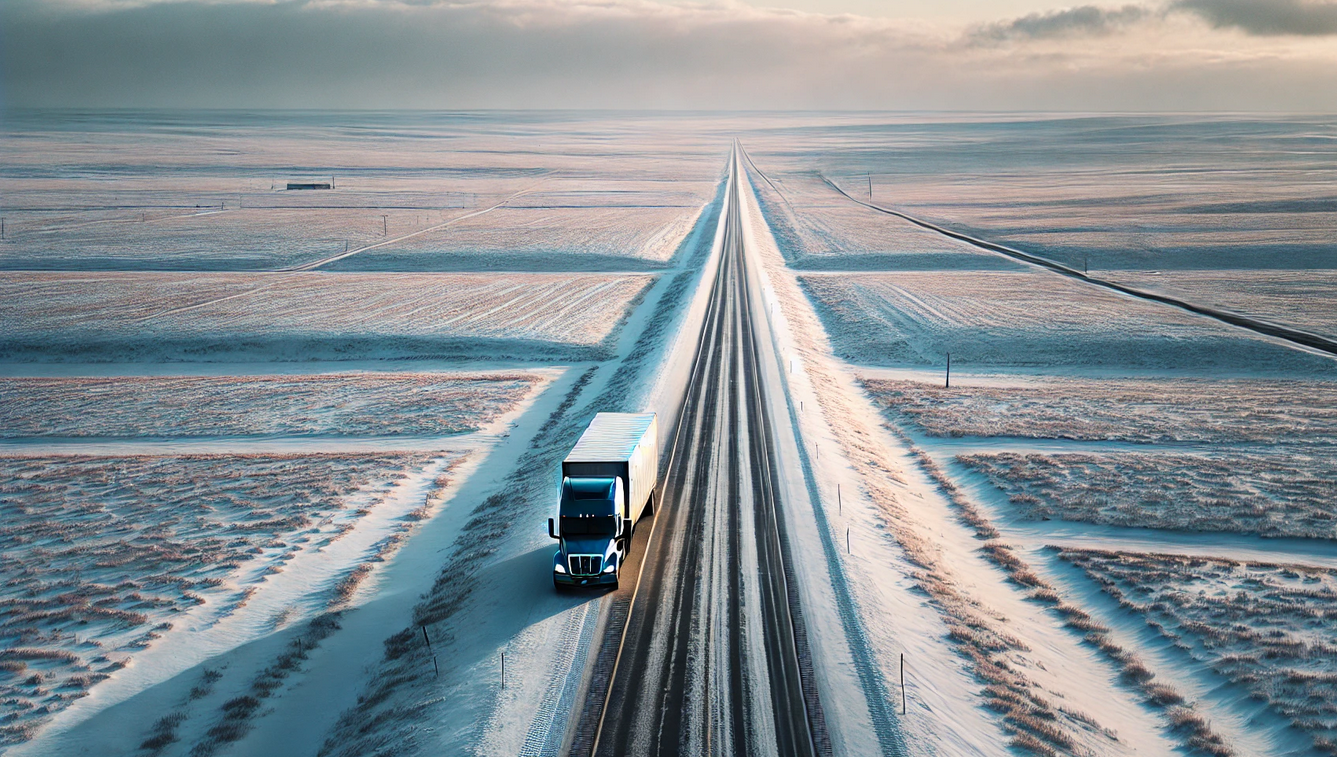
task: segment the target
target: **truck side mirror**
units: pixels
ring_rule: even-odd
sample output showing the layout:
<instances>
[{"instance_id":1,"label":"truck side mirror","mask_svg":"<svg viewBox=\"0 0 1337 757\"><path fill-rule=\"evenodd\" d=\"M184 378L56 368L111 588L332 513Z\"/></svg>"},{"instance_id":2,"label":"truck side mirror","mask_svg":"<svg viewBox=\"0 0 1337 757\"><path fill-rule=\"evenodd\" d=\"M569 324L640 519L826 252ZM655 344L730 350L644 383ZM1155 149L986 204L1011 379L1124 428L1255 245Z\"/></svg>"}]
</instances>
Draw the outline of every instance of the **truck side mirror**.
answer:
<instances>
[{"instance_id":1,"label":"truck side mirror","mask_svg":"<svg viewBox=\"0 0 1337 757\"><path fill-rule=\"evenodd\" d=\"M550 537L554 539L558 539L560 538L555 529L555 523L554 519L550 518L548 520L548 532Z\"/></svg>"}]
</instances>

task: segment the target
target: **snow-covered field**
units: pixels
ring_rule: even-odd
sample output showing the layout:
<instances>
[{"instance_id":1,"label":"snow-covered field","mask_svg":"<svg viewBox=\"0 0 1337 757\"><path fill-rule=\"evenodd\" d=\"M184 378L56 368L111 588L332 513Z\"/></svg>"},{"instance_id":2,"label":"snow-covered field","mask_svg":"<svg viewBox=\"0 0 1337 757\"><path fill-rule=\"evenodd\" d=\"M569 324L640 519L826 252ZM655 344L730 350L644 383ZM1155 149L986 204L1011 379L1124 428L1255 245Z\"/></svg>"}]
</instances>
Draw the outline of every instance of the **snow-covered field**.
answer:
<instances>
[{"instance_id":1,"label":"snow-covered field","mask_svg":"<svg viewBox=\"0 0 1337 757\"><path fill-rule=\"evenodd\" d=\"M1337 210L1314 189L1337 179L1330 118L804 115L356 114L19 114L2 126L0 286L0 751L26 755L559 754L607 604L597 595L553 595L545 527L557 462L596 410L673 409L704 303L730 137L748 149L745 231L771 374L792 537L807 556L798 574L824 703L846 754L877 748L868 690L894 697L903 652L909 715L897 722L911 754L1302 755L1334 738L1332 449L1337 448L1334 360L1204 318L1055 276L853 203L826 184L895 209L1141 287L1331 335ZM332 190L285 190L287 181L329 181ZM953 386L940 385L949 350Z\"/></svg>"},{"instance_id":2,"label":"snow-covered field","mask_svg":"<svg viewBox=\"0 0 1337 757\"><path fill-rule=\"evenodd\" d=\"M764 193L760 198L778 246L792 268L803 270L889 270L1020 269L1015 263L961 242L940 236L910 223L849 202L833 192L827 184L814 175L800 174L780 180L780 187L786 194L782 200Z\"/></svg>"},{"instance_id":3,"label":"snow-covered field","mask_svg":"<svg viewBox=\"0 0 1337 757\"><path fill-rule=\"evenodd\" d=\"M1337 400L1331 381L1187 378L1107 378L1029 377L999 386L995 377L979 381L958 375L949 389L938 383L897 379L867 378L862 383L884 408L922 433L940 437L1007 437L1186 444L1221 443L1274 444L1284 442L1332 445L1337 439Z\"/></svg>"},{"instance_id":4,"label":"snow-covered field","mask_svg":"<svg viewBox=\"0 0 1337 757\"><path fill-rule=\"evenodd\" d=\"M820 310L841 356L853 362L877 365L944 365L949 352L957 368L996 366L1206 369L1257 366L1261 370L1330 367L1330 362L1183 311L1125 296L1042 271L985 272L939 271L853 274L812 274L801 280Z\"/></svg>"},{"instance_id":5,"label":"snow-covered field","mask_svg":"<svg viewBox=\"0 0 1337 757\"><path fill-rule=\"evenodd\" d=\"M871 179L873 200L943 223L964 225L986 237L1031 249L1080 268L1086 255L1093 269L1270 268L1334 268L1337 254L1329 233L1337 219L1337 210L1328 196L1313 190L1332 181L1337 165L1330 147L1337 125L1327 116L1230 117L986 115L949 118L920 115L851 117L797 139L785 133L749 139L750 152L769 177L804 200L803 179L824 175L864 199Z\"/></svg>"},{"instance_id":6,"label":"snow-covered field","mask_svg":"<svg viewBox=\"0 0 1337 757\"><path fill-rule=\"evenodd\" d=\"M363 373L291 375L215 376L0 377L0 438L291 436L444 436L475 431L511 411L549 378L539 373Z\"/></svg>"},{"instance_id":7,"label":"snow-covered field","mask_svg":"<svg viewBox=\"0 0 1337 757\"><path fill-rule=\"evenodd\" d=\"M8 269L205 270L263 270L299 265L384 240L383 232L395 235L423 229L465 212L455 209L396 210L283 207L220 207L218 200L209 208L173 208L171 199L139 198L133 201L151 209L136 212L133 206L112 211L72 209L57 216L38 217L32 212L20 213L6 233L11 243L0 247L0 262ZM233 204L246 201L232 197Z\"/></svg>"},{"instance_id":8,"label":"snow-covered field","mask_svg":"<svg viewBox=\"0 0 1337 757\"><path fill-rule=\"evenodd\" d=\"M1320 331L1325 317L1295 302L1331 297L1331 285L1316 281L1337 267L1337 204L1320 189L1337 179L1337 156L1330 150L1337 123L1324 116L1197 117L1013 114L1008 116L981 114L947 118L909 114L898 116L849 116L807 129L801 139L779 131L749 139L750 153L787 199L767 208L779 225L799 230L789 235L808 244L785 254L802 269L833 247L808 231L826 226L833 198L824 176L858 198L988 240L1005 244L1108 278L1152 279L1158 290L1199 293L1231 310ZM859 229L876 225L869 215L847 208L838 212L852 220L842 232L869 240L842 252L850 268L903 268L901 262L860 256L881 251L884 244ZM1202 272L1227 271L1220 287L1200 283ZM956 261L942 268L971 268ZM783 250L786 233L776 233Z\"/></svg>"},{"instance_id":9,"label":"snow-covered field","mask_svg":"<svg viewBox=\"0 0 1337 757\"><path fill-rule=\"evenodd\" d=\"M398 242L393 243L332 263L328 270L418 270L555 268L559 270L639 268L666 264L696 221L702 206L586 206L550 207L504 207Z\"/></svg>"},{"instance_id":10,"label":"snow-covered field","mask_svg":"<svg viewBox=\"0 0 1337 757\"><path fill-rule=\"evenodd\" d=\"M224 113L192 114L81 115L17 114L7 119L5 141L0 147L6 235L0 242L0 269L83 270L271 270L309 264L366 246L386 245L338 262L341 270L568 270L663 266L713 193L722 149L670 120L651 125L607 117L572 123L563 118L532 120L505 116L369 114L341 118L336 127L318 113L247 117ZM331 183L328 189L286 189L289 183Z\"/></svg>"},{"instance_id":11,"label":"snow-covered field","mask_svg":"<svg viewBox=\"0 0 1337 757\"><path fill-rule=\"evenodd\" d=\"M615 336L631 305L655 279L644 275L498 273L494 274L284 273L252 274L95 272L91 273L0 273L0 356L14 360L75 359L134 361L231 358L297 360L463 355L488 358L590 355Z\"/></svg>"}]
</instances>

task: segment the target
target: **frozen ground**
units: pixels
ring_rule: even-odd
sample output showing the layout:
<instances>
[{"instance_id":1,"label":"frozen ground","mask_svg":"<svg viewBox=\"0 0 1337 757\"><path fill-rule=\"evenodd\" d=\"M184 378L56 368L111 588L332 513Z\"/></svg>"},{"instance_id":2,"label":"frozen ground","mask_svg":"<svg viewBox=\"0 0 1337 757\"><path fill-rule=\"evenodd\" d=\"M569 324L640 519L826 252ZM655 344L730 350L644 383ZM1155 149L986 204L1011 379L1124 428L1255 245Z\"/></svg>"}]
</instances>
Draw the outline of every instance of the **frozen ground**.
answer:
<instances>
[{"instance_id":1,"label":"frozen ground","mask_svg":"<svg viewBox=\"0 0 1337 757\"><path fill-rule=\"evenodd\" d=\"M0 377L0 438L48 437L75 438L102 437L339 436L445 436L478 430L514 408L551 377L535 373L492 373L468 374L364 372L296 375L212 376Z\"/></svg>"},{"instance_id":2,"label":"frozen ground","mask_svg":"<svg viewBox=\"0 0 1337 757\"><path fill-rule=\"evenodd\" d=\"M278 274L100 273L0 273L0 319L6 335L0 339L0 356L11 360L180 360L261 359L298 360L434 356L554 358L596 355L614 337L630 306L653 280L651 276L590 274L338 274L313 272Z\"/></svg>"},{"instance_id":3,"label":"frozen ground","mask_svg":"<svg viewBox=\"0 0 1337 757\"><path fill-rule=\"evenodd\" d=\"M957 456L960 462L986 475L1028 519L1037 520L1059 519L1131 527L1250 533L1272 537L1337 538L1337 517L1330 505L1337 497L1337 462L1328 448L1291 450L1286 453L1198 455L1125 452L1101 454L1023 454L1006 452Z\"/></svg>"},{"instance_id":4,"label":"frozen ground","mask_svg":"<svg viewBox=\"0 0 1337 757\"><path fill-rule=\"evenodd\" d=\"M1092 269L1332 269L1337 255L1329 233L1337 221L1337 204L1317 187L1328 186L1337 169L1331 146L1337 123L1325 116L1230 117L989 115L981 114L949 119L922 115L853 117L810 130L803 138L780 133L752 138L750 152L770 178L798 195L804 190L800 178L825 174L859 197L867 197L870 177L873 200L949 225L961 225L987 238L1033 250L1080 269L1087 258Z\"/></svg>"},{"instance_id":5,"label":"frozen ground","mask_svg":"<svg viewBox=\"0 0 1337 757\"><path fill-rule=\"evenodd\" d=\"M876 259L883 245L861 229L877 225L870 216L851 209L834 211L828 178L855 197L994 242L1002 243L1102 277L1141 280L1163 274L1154 288L1197 295L1228 310L1322 333L1326 317L1295 302L1333 299L1326 277L1337 265L1332 229L1337 228L1337 201L1322 190L1337 174L1337 160L1330 149L1337 122L1326 116L1056 116L1041 114L977 114L946 118L909 114L897 117L851 116L805 127L802 136L778 130L751 138L752 154L786 198L767 210L779 226L789 226L795 246L785 253L797 267L825 267L833 246L810 230L822 228L833 211L849 219L842 233L867 240L843 250L844 268L905 268L900 259ZM1227 271L1220 287L1207 284L1216 271ZM959 258L941 268L972 268Z\"/></svg>"}]
</instances>

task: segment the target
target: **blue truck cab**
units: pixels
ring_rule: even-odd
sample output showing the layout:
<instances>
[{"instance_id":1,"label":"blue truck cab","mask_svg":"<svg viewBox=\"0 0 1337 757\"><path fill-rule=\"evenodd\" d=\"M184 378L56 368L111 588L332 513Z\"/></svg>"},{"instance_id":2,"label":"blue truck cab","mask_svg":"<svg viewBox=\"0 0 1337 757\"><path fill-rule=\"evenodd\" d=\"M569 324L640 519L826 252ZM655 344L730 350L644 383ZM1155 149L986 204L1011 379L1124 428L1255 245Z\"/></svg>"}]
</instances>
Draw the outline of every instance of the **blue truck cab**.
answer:
<instances>
[{"instance_id":1,"label":"blue truck cab","mask_svg":"<svg viewBox=\"0 0 1337 757\"><path fill-rule=\"evenodd\" d=\"M654 510L658 475L658 442L656 416L652 413L597 413L562 464L562 480L556 517L548 520L549 536L560 541L553 559L552 575L554 587L617 587L637 519Z\"/></svg>"},{"instance_id":2,"label":"blue truck cab","mask_svg":"<svg viewBox=\"0 0 1337 757\"><path fill-rule=\"evenodd\" d=\"M625 536L630 536L621 514L625 511L625 491L621 478L564 478L562 488L556 531L549 534L559 539L559 547L554 556L553 577L555 586L586 586L607 585L617 587L620 567L625 555Z\"/></svg>"}]
</instances>

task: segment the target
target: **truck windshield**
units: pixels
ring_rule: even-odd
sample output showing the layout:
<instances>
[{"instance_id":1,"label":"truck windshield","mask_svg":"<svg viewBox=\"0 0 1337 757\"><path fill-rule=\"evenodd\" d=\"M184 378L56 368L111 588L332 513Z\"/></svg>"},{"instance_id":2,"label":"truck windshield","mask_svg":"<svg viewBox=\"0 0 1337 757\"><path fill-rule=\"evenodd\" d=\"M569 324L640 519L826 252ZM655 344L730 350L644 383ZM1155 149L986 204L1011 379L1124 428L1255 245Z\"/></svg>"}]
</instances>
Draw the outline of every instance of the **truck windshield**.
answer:
<instances>
[{"instance_id":1,"label":"truck windshield","mask_svg":"<svg viewBox=\"0 0 1337 757\"><path fill-rule=\"evenodd\" d=\"M611 537L616 535L617 520L615 516L570 517L565 516L561 518L561 534L565 537L593 536L602 537Z\"/></svg>"}]
</instances>

